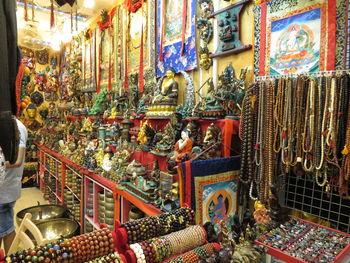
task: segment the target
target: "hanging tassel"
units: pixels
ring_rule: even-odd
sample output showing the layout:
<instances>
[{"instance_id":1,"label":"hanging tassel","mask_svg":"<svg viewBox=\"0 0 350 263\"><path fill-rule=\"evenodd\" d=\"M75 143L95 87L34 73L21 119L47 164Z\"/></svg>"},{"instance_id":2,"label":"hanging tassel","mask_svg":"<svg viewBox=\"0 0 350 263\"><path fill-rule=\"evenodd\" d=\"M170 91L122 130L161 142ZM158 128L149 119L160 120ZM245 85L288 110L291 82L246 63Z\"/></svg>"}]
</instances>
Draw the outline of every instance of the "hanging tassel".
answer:
<instances>
[{"instance_id":1,"label":"hanging tassel","mask_svg":"<svg viewBox=\"0 0 350 263\"><path fill-rule=\"evenodd\" d=\"M31 1L32 9L32 21L34 21L35 17L35 10L34 6L35 8L34 4L34 0Z\"/></svg>"},{"instance_id":2,"label":"hanging tassel","mask_svg":"<svg viewBox=\"0 0 350 263\"><path fill-rule=\"evenodd\" d=\"M76 7L75 19L76 25L76 32L78 32L78 12Z\"/></svg>"},{"instance_id":3,"label":"hanging tassel","mask_svg":"<svg viewBox=\"0 0 350 263\"><path fill-rule=\"evenodd\" d=\"M348 155L349 153L349 151L346 145L345 144L344 148L341 153L344 155Z\"/></svg>"},{"instance_id":4,"label":"hanging tassel","mask_svg":"<svg viewBox=\"0 0 350 263\"><path fill-rule=\"evenodd\" d=\"M27 0L24 0L24 19L27 23L28 19L28 4Z\"/></svg>"},{"instance_id":5,"label":"hanging tassel","mask_svg":"<svg viewBox=\"0 0 350 263\"><path fill-rule=\"evenodd\" d=\"M165 35L166 19L166 1L164 0L162 0L161 8L162 8L161 25L161 38L160 42L159 57L159 61L163 61L163 47Z\"/></svg>"},{"instance_id":6,"label":"hanging tassel","mask_svg":"<svg viewBox=\"0 0 350 263\"><path fill-rule=\"evenodd\" d=\"M183 5L182 22L182 35L181 52L181 56L183 56L185 51L185 38L186 32L187 16L187 0L183 0Z\"/></svg>"},{"instance_id":7,"label":"hanging tassel","mask_svg":"<svg viewBox=\"0 0 350 263\"><path fill-rule=\"evenodd\" d=\"M144 91L144 53L144 25L143 6L142 9L142 15L141 32L141 39L140 54L140 58L139 75L139 91L142 92Z\"/></svg>"},{"instance_id":8,"label":"hanging tassel","mask_svg":"<svg viewBox=\"0 0 350 263\"><path fill-rule=\"evenodd\" d=\"M71 34L73 34L73 12L71 8Z\"/></svg>"},{"instance_id":9,"label":"hanging tassel","mask_svg":"<svg viewBox=\"0 0 350 263\"><path fill-rule=\"evenodd\" d=\"M51 0L51 10L50 25L50 29L51 29L53 28L55 23L54 10L54 5L53 0Z\"/></svg>"}]
</instances>

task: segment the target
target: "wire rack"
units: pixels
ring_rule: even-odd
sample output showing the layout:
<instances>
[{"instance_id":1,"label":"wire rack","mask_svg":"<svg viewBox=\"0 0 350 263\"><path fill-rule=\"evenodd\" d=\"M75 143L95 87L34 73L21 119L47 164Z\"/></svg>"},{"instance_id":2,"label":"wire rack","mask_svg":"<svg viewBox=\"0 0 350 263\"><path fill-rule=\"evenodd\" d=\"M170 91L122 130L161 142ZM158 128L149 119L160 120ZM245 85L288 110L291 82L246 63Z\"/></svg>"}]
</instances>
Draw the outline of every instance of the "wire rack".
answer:
<instances>
[{"instance_id":1,"label":"wire rack","mask_svg":"<svg viewBox=\"0 0 350 263\"><path fill-rule=\"evenodd\" d=\"M314 179L311 175L307 175L297 178L293 173L287 175L285 193L285 205L293 209L299 210L313 215L330 222L332 228L348 233L350 233L350 200L341 198L338 193L333 189L328 193L326 192L325 187L321 187L317 185Z\"/></svg>"}]
</instances>

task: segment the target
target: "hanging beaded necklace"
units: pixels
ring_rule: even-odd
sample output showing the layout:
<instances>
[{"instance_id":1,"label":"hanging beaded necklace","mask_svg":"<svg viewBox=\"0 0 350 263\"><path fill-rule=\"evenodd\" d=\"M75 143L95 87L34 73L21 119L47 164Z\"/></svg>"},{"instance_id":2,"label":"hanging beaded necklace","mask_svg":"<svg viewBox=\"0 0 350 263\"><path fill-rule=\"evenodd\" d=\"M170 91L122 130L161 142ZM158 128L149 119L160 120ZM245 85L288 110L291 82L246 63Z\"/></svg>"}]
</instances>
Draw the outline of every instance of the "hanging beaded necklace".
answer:
<instances>
[{"instance_id":1,"label":"hanging beaded necklace","mask_svg":"<svg viewBox=\"0 0 350 263\"><path fill-rule=\"evenodd\" d=\"M313 149L315 130L315 113L314 109L315 105L315 79L310 79L309 81L308 90L306 110L306 115L304 125L303 140L303 144L304 160L303 167L306 172L312 172L314 168L313 159Z\"/></svg>"}]
</instances>

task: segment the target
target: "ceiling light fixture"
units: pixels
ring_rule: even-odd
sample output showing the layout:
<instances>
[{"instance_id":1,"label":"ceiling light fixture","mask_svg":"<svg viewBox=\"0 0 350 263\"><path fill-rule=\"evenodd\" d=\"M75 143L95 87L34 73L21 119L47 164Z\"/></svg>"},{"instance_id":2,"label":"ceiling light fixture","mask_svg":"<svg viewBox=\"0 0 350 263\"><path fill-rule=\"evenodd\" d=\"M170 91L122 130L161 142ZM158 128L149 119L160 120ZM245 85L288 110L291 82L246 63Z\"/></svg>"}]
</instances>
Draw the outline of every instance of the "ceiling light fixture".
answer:
<instances>
[{"instance_id":1,"label":"ceiling light fixture","mask_svg":"<svg viewBox=\"0 0 350 263\"><path fill-rule=\"evenodd\" d=\"M95 0L84 0L84 7L88 9L90 9L94 8L95 4Z\"/></svg>"}]
</instances>

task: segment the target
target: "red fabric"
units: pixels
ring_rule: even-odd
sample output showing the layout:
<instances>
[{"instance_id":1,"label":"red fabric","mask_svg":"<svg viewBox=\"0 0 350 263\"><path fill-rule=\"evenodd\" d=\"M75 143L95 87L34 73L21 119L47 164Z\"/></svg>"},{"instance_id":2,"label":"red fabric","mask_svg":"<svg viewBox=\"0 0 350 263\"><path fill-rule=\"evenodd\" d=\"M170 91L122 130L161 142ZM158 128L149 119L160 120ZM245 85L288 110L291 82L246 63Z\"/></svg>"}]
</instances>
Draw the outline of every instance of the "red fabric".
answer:
<instances>
[{"instance_id":1,"label":"red fabric","mask_svg":"<svg viewBox=\"0 0 350 263\"><path fill-rule=\"evenodd\" d=\"M112 70L111 61L111 52L109 55L109 65L108 80L108 91L112 91L112 72L111 68Z\"/></svg>"},{"instance_id":2,"label":"red fabric","mask_svg":"<svg viewBox=\"0 0 350 263\"><path fill-rule=\"evenodd\" d=\"M134 159L141 163L147 170L152 170L153 168L153 163L156 159L158 161L159 167L161 171L166 171L167 165L167 158L165 157L157 156L151 153L142 151L135 151L130 158L130 160L133 160Z\"/></svg>"},{"instance_id":3,"label":"red fabric","mask_svg":"<svg viewBox=\"0 0 350 263\"><path fill-rule=\"evenodd\" d=\"M111 11L109 15L109 19L108 21L104 23L100 22L97 22L97 23L99 27L100 31L104 31L105 29L109 28L112 23L113 18L115 14L117 7L114 7Z\"/></svg>"},{"instance_id":4,"label":"red fabric","mask_svg":"<svg viewBox=\"0 0 350 263\"><path fill-rule=\"evenodd\" d=\"M139 75L139 91L142 92L144 91L144 36L143 21L143 17L142 15L141 33L141 39L140 54L140 58Z\"/></svg>"},{"instance_id":5,"label":"red fabric","mask_svg":"<svg viewBox=\"0 0 350 263\"><path fill-rule=\"evenodd\" d=\"M54 26L55 22L54 11L54 7L53 0L51 0L51 7L50 22L50 28L52 29Z\"/></svg>"},{"instance_id":6,"label":"red fabric","mask_svg":"<svg viewBox=\"0 0 350 263\"><path fill-rule=\"evenodd\" d=\"M21 95L22 81L24 74L24 70L26 66L22 63L21 63L19 67L18 72L16 78L16 103L17 107L16 112L16 116L18 116L20 115L21 105Z\"/></svg>"},{"instance_id":7,"label":"red fabric","mask_svg":"<svg viewBox=\"0 0 350 263\"><path fill-rule=\"evenodd\" d=\"M186 26L187 18L187 0L183 0L183 4L182 21L182 36L181 52L181 56L183 56L184 55L185 45Z\"/></svg>"},{"instance_id":8,"label":"red fabric","mask_svg":"<svg viewBox=\"0 0 350 263\"><path fill-rule=\"evenodd\" d=\"M162 8L161 26L161 38L160 42L159 59L161 61L163 61L163 44L165 35L166 15L166 0L162 0L161 8Z\"/></svg>"},{"instance_id":9,"label":"red fabric","mask_svg":"<svg viewBox=\"0 0 350 263\"><path fill-rule=\"evenodd\" d=\"M226 119L225 121L225 125L223 135L224 148L223 151L223 157L230 157L231 153L231 144L232 136L234 132L234 120L232 119Z\"/></svg>"},{"instance_id":10,"label":"red fabric","mask_svg":"<svg viewBox=\"0 0 350 263\"><path fill-rule=\"evenodd\" d=\"M265 76L265 60L266 40L266 29L267 9L267 5L265 1L261 6L261 23L260 42L260 53L259 58L260 62L259 67L259 75L263 76L264 74Z\"/></svg>"},{"instance_id":11,"label":"red fabric","mask_svg":"<svg viewBox=\"0 0 350 263\"><path fill-rule=\"evenodd\" d=\"M191 203L191 165L190 161L186 161L185 164L186 177L185 180L185 188L186 186L184 201L189 204Z\"/></svg>"},{"instance_id":12,"label":"red fabric","mask_svg":"<svg viewBox=\"0 0 350 263\"><path fill-rule=\"evenodd\" d=\"M126 8L129 12L133 12L133 13L137 12L138 9L143 5L144 1L145 0L140 0L133 4L133 0L125 0L124 4Z\"/></svg>"},{"instance_id":13,"label":"red fabric","mask_svg":"<svg viewBox=\"0 0 350 263\"><path fill-rule=\"evenodd\" d=\"M327 59L327 69L328 71L336 69L335 68L335 62L336 42L336 0L328 0L328 38Z\"/></svg>"}]
</instances>

